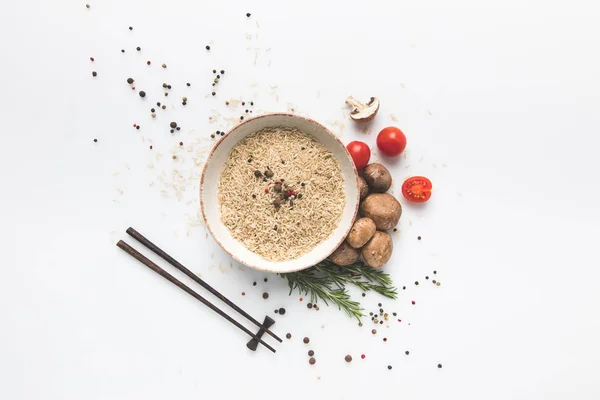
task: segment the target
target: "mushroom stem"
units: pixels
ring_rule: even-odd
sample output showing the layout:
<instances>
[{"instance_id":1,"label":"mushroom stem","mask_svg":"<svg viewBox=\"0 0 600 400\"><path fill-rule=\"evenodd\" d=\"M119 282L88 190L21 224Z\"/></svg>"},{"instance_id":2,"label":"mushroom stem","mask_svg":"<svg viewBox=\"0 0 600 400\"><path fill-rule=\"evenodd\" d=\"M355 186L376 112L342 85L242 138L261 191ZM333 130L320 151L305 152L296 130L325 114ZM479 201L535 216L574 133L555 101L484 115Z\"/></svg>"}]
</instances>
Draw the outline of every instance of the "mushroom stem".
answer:
<instances>
[{"instance_id":1,"label":"mushroom stem","mask_svg":"<svg viewBox=\"0 0 600 400\"><path fill-rule=\"evenodd\" d=\"M361 110L367 107L366 105L358 101L354 98L351 96L350 96L346 99L346 103L360 110Z\"/></svg>"}]
</instances>

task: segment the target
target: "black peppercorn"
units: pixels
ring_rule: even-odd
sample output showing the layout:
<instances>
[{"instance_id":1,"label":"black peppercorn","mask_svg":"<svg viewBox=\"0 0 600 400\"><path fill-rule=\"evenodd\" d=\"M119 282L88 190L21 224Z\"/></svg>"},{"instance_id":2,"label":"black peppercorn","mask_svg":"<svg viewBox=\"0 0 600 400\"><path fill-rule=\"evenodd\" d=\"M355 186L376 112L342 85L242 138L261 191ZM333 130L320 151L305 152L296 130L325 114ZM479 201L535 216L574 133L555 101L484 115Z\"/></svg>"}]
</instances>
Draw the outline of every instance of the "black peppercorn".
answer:
<instances>
[{"instance_id":1,"label":"black peppercorn","mask_svg":"<svg viewBox=\"0 0 600 400\"><path fill-rule=\"evenodd\" d=\"M207 45L205 48L207 49L205 50L210 50L210 46Z\"/></svg>"},{"instance_id":2,"label":"black peppercorn","mask_svg":"<svg viewBox=\"0 0 600 400\"><path fill-rule=\"evenodd\" d=\"M170 123L170 127L172 128L176 128L177 127L177 123L173 121L173 122Z\"/></svg>"},{"instance_id":3,"label":"black peppercorn","mask_svg":"<svg viewBox=\"0 0 600 400\"><path fill-rule=\"evenodd\" d=\"M154 108L153 108L151 108L151 112L153 112L154 114L155 110Z\"/></svg>"},{"instance_id":4,"label":"black peppercorn","mask_svg":"<svg viewBox=\"0 0 600 400\"><path fill-rule=\"evenodd\" d=\"M264 278L264 282L268 282L268 278Z\"/></svg>"},{"instance_id":5,"label":"black peppercorn","mask_svg":"<svg viewBox=\"0 0 600 400\"><path fill-rule=\"evenodd\" d=\"M438 368L442 368L442 364L438 364L437 366Z\"/></svg>"},{"instance_id":6,"label":"black peppercorn","mask_svg":"<svg viewBox=\"0 0 600 400\"><path fill-rule=\"evenodd\" d=\"M311 340L307 337L304 337L303 342L303 343L308 344L310 341Z\"/></svg>"},{"instance_id":7,"label":"black peppercorn","mask_svg":"<svg viewBox=\"0 0 600 400\"><path fill-rule=\"evenodd\" d=\"M97 72L95 71L93 71L92 74L93 77L96 77L97 76Z\"/></svg>"},{"instance_id":8,"label":"black peppercorn","mask_svg":"<svg viewBox=\"0 0 600 400\"><path fill-rule=\"evenodd\" d=\"M365 297L366 295L366 293L362 293L362 297ZM297 196L300 197L300 195Z\"/></svg>"},{"instance_id":9,"label":"black peppercorn","mask_svg":"<svg viewBox=\"0 0 600 400\"><path fill-rule=\"evenodd\" d=\"M249 17L251 16L251 13L246 13L246 16Z\"/></svg>"},{"instance_id":10,"label":"black peppercorn","mask_svg":"<svg viewBox=\"0 0 600 400\"><path fill-rule=\"evenodd\" d=\"M171 129L170 132L172 134L176 131L173 129Z\"/></svg>"},{"instance_id":11,"label":"black peppercorn","mask_svg":"<svg viewBox=\"0 0 600 400\"><path fill-rule=\"evenodd\" d=\"M213 74L217 73L217 71L213 69Z\"/></svg>"},{"instance_id":12,"label":"black peppercorn","mask_svg":"<svg viewBox=\"0 0 600 400\"><path fill-rule=\"evenodd\" d=\"M190 84L189 82L185 84L189 87L191 86L191 83Z\"/></svg>"},{"instance_id":13,"label":"black peppercorn","mask_svg":"<svg viewBox=\"0 0 600 400\"><path fill-rule=\"evenodd\" d=\"M220 134L222 135L220 136L224 136L225 132L222 131Z\"/></svg>"},{"instance_id":14,"label":"black peppercorn","mask_svg":"<svg viewBox=\"0 0 600 400\"><path fill-rule=\"evenodd\" d=\"M255 170L254 173L255 177L260 178L262 175L261 171L257 170Z\"/></svg>"},{"instance_id":15,"label":"black peppercorn","mask_svg":"<svg viewBox=\"0 0 600 400\"><path fill-rule=\"evenodd\" d=\"M216 92L212 92L212 96L215 96L216 94Z\"/></svg>"},{"instance_id":16,"label":"black peppercorn","mask_svg":"<svg viewBox=\"0 0 600 400\"><path fill-rule=\"evenodd\" d=\"M387 370L389 370L393 369L392 368L391 364L390 366L389 364L387 368L389 369Z\"/></svg>"},{"instance_id":17,"label":"black peppercorn","mask_svg":"<svg viewBox=\"0 0 600 400\"><path fill-rule=\"evenodd\" d=\"M144 98L146 95L145 91L140 91L139 94L140 97Z\"/></svg>"},{"instance_id":18,"label":"black peppercorn","mask_svg":"<svg viewBox=\"0 0 600 400\"><path fill-rule=\"evenodd\" d=\"M141 47L137 47L136 49L137 51L141 51Z\"/></svg>"},{"instance_id":19,"label":"black peppercorn","mask_svg":"<svg viewBox=\"0 0 600 400\"><path fill-rule=\"evenodd\" d=\"M406 290L406 286L403 286L403 290Z\"/></svg>"},{"instance_id":20,"label":"black peppercorn","mask_svg":"<svg viewBox=\"0 0 600 400\"><path fill-rule=\"evenodd\" d=\"M436 274L437 274L437 271L434 270L433 273Z\"/></svg>"},{"instance_id":21,"label":"black peppercorn","mask_svg":"<svg viewBox=\"0 0 600 400\"><path fill-rule=\"evenodd\" d=\"M128 78L127 81L128 84L132 84L134 83L134 79L132 78Z\"/></svg>"},{"instance_id":22,"label":"black peppercorn","mask_svg":"<svg viewBox=\"0 0 600 400\"><path fill-rule=\"evenodd\" d=\"M314 355L314 351L313 350L309 350L308 353L309 356L313 356Z\"/></svg>"},{"instance_id":23,"label":"black peppercorn","mask_svg":"<svg viewBox=\"0 0 600 400\"><path fill-rule=\"evenodd\" d=\"M267 299L269 298L269 294L265 292L266 293L263 293L262 297L264 298L262 299Z\"/></svg>"},{"instance_id":24,"label":"black peppercorn","mask_svg":"<svg viewBox=\"0 0 600 400\"><path fill-rule=\"evenodd\" d=\"M419 283L418 281L417 281L415 281L415 285L417 285L418 287Z\"/></svg>"},{"instance_id":25,"label":"black peppercorn","mask_svg":"<svg viewBox=\"0 0 600 400\"><path fill-rule=\"evenodd\" d=\"M130 25L129 30L132 31L133 29L132 25L131 27Z\"/></svg>"},{"instance_id":26,"label":"black peppercorn","mask_svg":"<svg viewBox=\"0 0 600 400\"><path fill-rule=\"evenodd\" d=\"M286 336L287 339L291 339L292 335L289 333L287 333Z\"/></svg>"},{"instance_id":27,"label":"black peppercorn","mask_svg":"<svg viewBox=\"0 0 600 400\"><path fill-rule=\"evenodd\" d=\"M167 85L167 88L170 89L171 89L171 85Z\"/></svg>"},{"instance_id":28,"label":"black peppercorn","mask_svg":"<svg viewBox=\"0 0 600 400\"><path fill-rule=\"evenodd\" d=\"M138 131L140 129L140 125L137 125L136 128Z\"/></svg>"},{"instance_id":29,"label":"black peppercorn","mask_svg":"<svg viewBox=\"0 0 600 400\"><path fill-rule=\"evenodd\" d=\"M226 71L222 70L220 72L222 75L226 73L224 72Z\"/></svg>"},{"instance_id":30,"label":"black peppercorn","mask_svg":"<svg viewBox=\"0 0 600 400\"><path fill-rule=\"evenodd\" d=\"M256 286L257 284L257 282L253 282L253 286Z\"/></svg>"},{"instance_id":31,"label":"black peppercorn","mask_svg":"<svg viewBox=\"0 0 600 400\"><path fill-rule=\"evenodd\" d=\"M404 354L409 355L409 351L408 350L404 352L406 353Z\"/></svg>"},{"instance_id":32,"label":"black peppercorn","mask_svg":"<svg viewBox=\"0 0 600 400\"><path fill-rule=\"evenodd\" d=\"M93 139L93 140L95 143L99 141L97 139Z\"/></svg>"},{"instance_id":33,"label":"black peppercorn","mask_svg":"<svg viewBox=\"0 0 600 400\"><path fill-rule=\"evenodd\" d=\"M382 303L378 303L378 307L382 307Z\"/></svg>"},{"instance_id":34,"label":"black peppercorn","mask_svg":"<svg viewBox=\"0 0 600 400\"><path fill-rule=\"evenodd\" d=\"M245 118L242 116L240 116L240 120L243 120Z\"/></svg>"},{"instance_id":35,"label":"black peppercorn","mask_svg":"<svg viewBox=\"0 0 600 400\"><path fill-rule=\"evenodd\" d=\"M312 309L313 305L310 303L308 303L307 306L307 308Z\"/></svg>"},{"instance_id":36,"label":"black peppercorn","mask_svg":"<svg viewBox=\"0 0 600 400\"><path fill-rule=\"evenodd\" d=\"M214 140L215 136L214 134L213 134L211 134L211 138L213 138Z\"/></svg>"},{"instance_id":37,"label":"black peppercorn","mask_svg":"<svg viewBox=\"0 0 600 400\"><path fill-rule=\"evenodd\" d=\"M253 106L255 104L252 102L250 102L250 105Z\"/></svg>"},{"instance_id":38,"label":"black peppercorn","mask_svg":"<svg viewBox=\"0 0 600 400\"><path fill-rule=\"evenodd\" d=\"M120 51L123 53L125 53L125 50L123 49Z\"/></svg>"},{"instance_id":39,"label":"black peppercorn","mask_svg":"<svg viewBox=\"0 0 600 400\"><path fill-rule=\"evenodd\" d=\"M298 197L299 199L303 197L303 196L301 193L297 195L297 199Z\"/></svg>"},{"instance_id":40,"label":"black peppercorn","mask_svg":"<svg viewBox=\"0 0 600 400\"><path fill-rule=\"evenodd\" d=\"M286 312L287 311L283 308L281 308L280 307L279 312L280 315L284 315Z\"/></svg>"},{"instance_id":41,"label":"black peppercorn","mask_svg":"<svg viewBox=\"0 0 600 400\"><path fill-rule=\"evenodd\" d=\"M254 194L252 194L252 198L254 198L255 200L256 196L255 194Z\"/></svg>"}]
</instances>

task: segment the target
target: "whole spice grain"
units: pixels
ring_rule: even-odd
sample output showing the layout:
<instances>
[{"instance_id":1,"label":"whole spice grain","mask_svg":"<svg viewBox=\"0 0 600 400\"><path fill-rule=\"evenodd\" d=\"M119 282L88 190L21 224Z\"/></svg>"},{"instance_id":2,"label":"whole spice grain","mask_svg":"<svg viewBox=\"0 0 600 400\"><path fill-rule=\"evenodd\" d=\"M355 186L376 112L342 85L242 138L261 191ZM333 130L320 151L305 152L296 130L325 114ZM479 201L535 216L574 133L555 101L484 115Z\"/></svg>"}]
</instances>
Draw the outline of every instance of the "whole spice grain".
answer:
<instances>
[{"instance_id":1,"label":"whole spice grain","mask_svg":"<svg viewBox=\"0 0 600 400\"><path fill-rule=\"evenodd\" d=\"M98 143L98 139L95 138L95 139L92 140L96 143L97 141Z\"/></svg>"},{"instance_id":2,"label":"whole spice grain","mask_svg":"<svg viewBox=\"0 0 600 400\"><path fill-rule=\"evenodd\" d=\"M268 282L268 278L264 278L264 281L265 283Z\"/></svg>"},{"instance_id":3,"label":"whole spice grain","mask_svg":"<svg viewBox=\"0 0 600 400\"><path fill-rule=\"evenodd\" d=\"M163 110L166 109L166 105L162 105L161 107Z\"/></svg>"},{"instance_id":4,"label":"whole spice grain","mask_svg":"<svg viewBox=\"0 0 600 400\"><path fill-rule=\"evenodd\" d=\"M151 65L151 61L148 60L147 63L147 65Z\"/></svg>"},{"instance_id":5,"label":"whole spice grain","mask_svg":"<svg viewBox=\"0 0 600 400\"><path fill-rule=\"evenodd\" d=\"M92 71L92 76L95 77L97 76L97 72L96 71Z\"/></svg>"},{"instance_id":6,"label":"whole spice grain","mask_svg":"<svg viewBox=\"0 0 600 400\"><path fill-rule=\"evenodd\" d=\"M372 334L376 334L377 332L377 330L376 329L372 329L371 333L372 331Z\"/></svg>"},{"instance_id":7,"label":"whole spice grain","mask_svg":"<svg viewBox=\"0 0 600 400\"><path fill-rule=\"evenodd\" d=\"M141 47L137 46L139 47L136 47L137 52L138 51L141 51Z\"/></svg>"},{"instance_id":8,"label":"whole spice grain","mask_svg":"<svg viewBox=\"0 0 600 400\"><path fill-rule=\"evenodd\" d=\"M145 91L140 91L139 94L140 97L144 98L146 95Z\"/></svg>"},{"instance_id":9,"label":"whole spice grain","mask_svg":"<svg viewBox=\"0 0 600 400\"><path fill-rule=\"evenodd\" d=\"M391 364L390 366L389 364L387 368L389 369L387 370L389 370L393 369L392 368Z\"/></svg>"},{"instance_id":10,"label":"whole spice grain","mask_svg":"<svg viewBox=\"0 0 600 400\"><path fill-rule=\"evenodd\" d=\"M303 342L303 343L308 344L310 341L311 340L307 337L304 337Z\"/></svg>"},{"instance_id":11,"label":"whole spice grain","mask_svg":"<svg viewBox=\"0 0 600 400\"><path fill-rule=\"evenodd\" d=\"M350 361L351 363L352 359L351 355L346 355L345 357L345 361L349 363Z\"/></svg>"},{"instance_id":12,"label":"whole spice grain","mask_svg":"<svg viewBox=\"0 0 600 400\"><path fill-rule=\"evenodd\" d=\"M248 19L251 15L251 13L246 13L246 17L247 15Z\"/></svg>"},{"instance_id":13,"label":"whole spice grain","mask_svg":"<svg viewBox=\"0 0 600 400\"><path fill-rule=\"evenodd\" d=\"M167 68L167 65L163 63L162 66L162 68Z\"/></svg>"},{"instance_id":14,"label":"whole spice grain","mask_svg":"<svg viewBox=\"0 0 600 400\"><path fill-rule=\"evenodd\" d=\"M284 315L286 312L285 307L284 309L283 307L279 309L279 313L280 315Z\"/></svg>"},{"instance_id":15,"label":"whole spice grain","mask_svg":"<svg viewBox=\"0 0 600 400\"><path fill-rule=\"evenodd\" d=\"M313 307L314 306L310 303L308 303L307 306L307 308L312 309Z\"/></svg>"},{"instance_id":16,"label":"whole spice grain","mask_svg":"<svg viewBox=\"0 0 600 400\"><path fill-rule=\"evenodd\" d=\"M409 355L411 353L408 351L409 350L405 351L405 355Z\"/></svg>"},{"instance_id":17,"label":"whole spice grain","mask_svg":"<svg viewBox=\"0 0 600 400\"><path fill-rule=\"evenodd\" d=\"M206 50L210 50L210 46L208 44L206 47L205 45Z\"/></svg>"},{"instance_id":18,"label":"whole spice grain","mask_svg":"<svg viewBox=\"0 0 600 400\"><path fill-rule=\"evenodd\" d=\"M313 357L312 356L309 360L309 364L312 365L314 365L316 363L316 359Z\"/></svg>"},{"instance_id":19,"label":"whole spice grain","mask_svg":"<svg viewBox=\"0 0 600 400\"><path fill-rule=\"evenodd\" d=\"M442 369L440 368L442 368L442 364L438 364L437 367L438 368Z\"/></svg>"},{"instance_id":20,"label":"whole spice grain","mask_svg":"<svg viewBox=\"0 0 600 400\"><path fill-rule=\"evenodd\" d=\"M177 123L173 121L170 123L170 127L172 128L176 128L177 127Z\"/></svg>"},{"instance_id":21,"label":"whole spice grain","mask_svg":"<svg viewBox=\"0 0 600 400\"><path fill-rule=\"evenodd\" d=\"M287 339L291 339L292 335L289 333L287 333L286 336Z\"/></svg>"},{"instance_id":22,"label":"whole spice grain","mask_svg":"<svg viewBox=\"0 0 600 400\"><path fill-rule=\"evenodd\" d=\"M90 61L93 62L95 61L94 57L90 57Z\"/></svg>"},{"instance_id":23,"label":"whole spice grain","mask_svg":"<svg viewBox=\"0 0 600 400\"><path fill-rule=\"evenodd\" d=\"M129 26L129 30L132 31L133 29L133 27L131 26Z\"/></svg>"},{"instance_id":24,"label":"whole spice grain","mask_svg":"<svg viewBox=\"0 0 600 400\"><path fill-rule=\"evenodd\" d=\"M262 296L264 298L262 299L267 299L269 298L269 294L266 292L264 292Z\"/></svg>"},{"instance_id":25,"label":"whole spice grain","mask_svg":"<svg viewBox=\"0 0 600 400\"><path fill-rule=\"evenodd\" d=\"M308 352L308 356L313 356L314 355L314 351L313 350L309 350Z\"/></svg>"},{"instance_id":26,"label":"whole spice grain","mask_svg":"<svg viewBox=\"0 0 600 400\"><path fill-rule=\"evenodd\" d=\"M257 284L257 282L253 282L253 286L256 286Z\"/></svg>"},{"instance_id":27,"label":"whole spice grain","mask_svg":"<svg viewBox=\"0 0 600 400\"><path fill-rule=\"evenodd\" d=\"M422 239L421 236L417 236L419 237L416 239L421 240Z\"/></svg>"},{"instance_id":28,"label":"whole spice grain","mask_svg":"<svg viewBox=\"0 0 600 400\"><path fill-rule=\"evenodd\" d=\"M185 84L189 87L191 86L191 83L190 84L189 82Z\"/></svg>"}]
</instances>

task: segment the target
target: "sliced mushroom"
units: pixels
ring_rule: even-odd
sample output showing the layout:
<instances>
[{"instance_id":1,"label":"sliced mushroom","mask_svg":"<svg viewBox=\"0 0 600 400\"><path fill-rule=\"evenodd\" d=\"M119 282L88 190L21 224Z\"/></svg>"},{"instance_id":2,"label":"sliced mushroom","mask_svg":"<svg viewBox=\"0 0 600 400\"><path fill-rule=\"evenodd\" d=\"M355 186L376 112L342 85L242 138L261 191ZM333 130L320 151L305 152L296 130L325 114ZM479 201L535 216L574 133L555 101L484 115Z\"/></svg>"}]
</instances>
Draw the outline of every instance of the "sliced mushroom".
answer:
<instances>
[{"instance_id":1,"label":"sliced mushroom","mask_svg":"<svg viewBox=\"0 0 600 400\"><path fill-rule=\"evenodd\" d=\"M355 121L368 121L373 119L376 115L379 109L380 104L378 99L372 96L370 100L366 105L358 101L351 96L346 99L346 103L353 107L350 113L350 117Z\"/></svg>"}]
</instances>

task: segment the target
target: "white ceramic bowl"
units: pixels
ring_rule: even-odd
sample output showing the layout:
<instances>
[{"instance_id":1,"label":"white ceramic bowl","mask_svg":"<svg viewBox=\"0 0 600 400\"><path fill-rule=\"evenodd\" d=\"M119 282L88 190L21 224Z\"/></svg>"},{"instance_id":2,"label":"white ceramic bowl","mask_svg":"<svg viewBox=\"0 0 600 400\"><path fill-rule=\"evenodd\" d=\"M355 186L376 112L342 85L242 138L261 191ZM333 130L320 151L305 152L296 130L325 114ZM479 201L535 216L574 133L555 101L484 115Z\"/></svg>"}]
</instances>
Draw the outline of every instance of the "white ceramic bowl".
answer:
<instances>
[{"instance_id":1,"label":"white ceramic bowl","mask_svg":"<svg viewBox=\"0 0 600 400\"><path fill-rule=\"evenodd\" d=\"M258 116L241 123L222 137L212 150L206 162L201 176L200 191L201 207L205 223L217 243L236 260L252 268L267 272L281 273L297 271L310 267L325 259L343 242L349 232L357 214L359 202L358 175L353 162L343 143L332 134L327 128L311 119L285 113L276 113ZM220 175L231 149L240 141L250 134L264 128L278 126L296 128L305 133L311 135L330 150L339 163L344 180L344 190L346 194L346 204L339 224L332 234L325 240L308 253L294 260L275 262L266 260L257 254L250 251L240 242L233 238L228 230L221 221L218 200L218 184Z\"/></svg>"}]
</instances>

